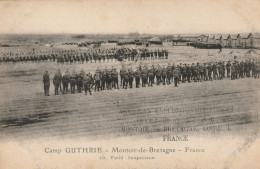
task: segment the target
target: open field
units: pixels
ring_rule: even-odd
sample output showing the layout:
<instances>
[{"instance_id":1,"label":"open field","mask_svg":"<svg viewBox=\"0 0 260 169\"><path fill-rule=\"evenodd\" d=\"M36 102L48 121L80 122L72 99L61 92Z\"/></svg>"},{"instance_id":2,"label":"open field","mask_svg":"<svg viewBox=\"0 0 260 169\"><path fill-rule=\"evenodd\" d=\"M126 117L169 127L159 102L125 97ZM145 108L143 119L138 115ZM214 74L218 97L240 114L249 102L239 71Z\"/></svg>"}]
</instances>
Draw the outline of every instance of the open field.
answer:
<instances>
[{"instance_id":1,"label":"open field","mask_svg":"<svg viewBox=\"0 0 260 169\"><path fill-rule=\"evenodd\" d=\"M45 98L43 90L42 77L45 70L48 70L52 79L56 70L60 69L63 74L66 69L70 71L83 69L87 72L93 73L97 67L109 67L114 66L119 71L121 65L132 66L157 64L166 65L170 62L179 63L185 63L217 61L222 60L224 61L233 60L234 56L238 56L238 60L253 59L258 59L260 55L260 51L256 50L251 53L247 50L243 49L223 49L223 53L218 53L218 50L195 49L192 47L163 47L169 50L169 60L148 60L135 62L131 61L117 62L119 61L109 62L60 65L52 62L34 63L2 64L0 67L0 137L11 138L33 138L55 136L64 138L75 137L87 137L92 139L101 138L111 138L115 136L120 136L141 135L145 137L158 137L165 133L164 128L168 126L181 127L195 127L197 131L189 131L190 134L199 135L204 134L208 135L214 132L214 137L218 137L215 131L205 131L207 126L218 126L221 134L241 134L252 131L259 127L259 91L260 85L259 80L251 78L245 78L232 81L228 79L213 81L207 81L200 83L180 84L178 88L174 88L173 84L166 86L159 86L148 88L114 90L110 91L94 92L92 96L86 96L82 93L54 96L54 88L52 82L50 91L51 96ZM171 133L178 133L178 131L172 131ZM134 131L136 126L138 131Z\"/></svg>"}]
</instances>

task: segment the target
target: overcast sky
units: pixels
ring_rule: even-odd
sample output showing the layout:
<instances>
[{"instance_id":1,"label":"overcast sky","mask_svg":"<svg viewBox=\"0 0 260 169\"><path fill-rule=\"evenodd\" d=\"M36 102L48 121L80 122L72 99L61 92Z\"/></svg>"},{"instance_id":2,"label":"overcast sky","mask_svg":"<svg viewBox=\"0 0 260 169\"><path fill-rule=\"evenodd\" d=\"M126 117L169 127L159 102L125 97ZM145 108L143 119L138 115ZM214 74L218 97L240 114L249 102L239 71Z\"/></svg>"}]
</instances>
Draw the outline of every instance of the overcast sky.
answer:
<instances>
[{"instance_id":1,"label":"overcast sky","mask_svg":"<svg viewBox=\"0 0 260 169\"><path fill-rule=\"evenodd\" d=\"M163 0L159 1L143 0L130 0L121 2L117 0L107 1L109 0L83 1L46 1L0 1L0 33L126 33L133 32L157 34L164 34L215 33L237 33L260 32L260 0L237 0L231 1L217 0L213 1L205 0Z\"/></svg>"}]
</instances>

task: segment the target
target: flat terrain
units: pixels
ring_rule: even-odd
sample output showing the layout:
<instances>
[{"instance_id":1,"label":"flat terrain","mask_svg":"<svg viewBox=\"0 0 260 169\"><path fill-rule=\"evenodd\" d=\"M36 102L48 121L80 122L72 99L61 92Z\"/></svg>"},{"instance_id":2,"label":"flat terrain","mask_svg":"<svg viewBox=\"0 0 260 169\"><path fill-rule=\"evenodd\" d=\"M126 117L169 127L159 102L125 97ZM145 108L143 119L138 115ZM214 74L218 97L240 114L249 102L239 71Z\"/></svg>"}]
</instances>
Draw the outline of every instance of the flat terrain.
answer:
<instances>
[{"instance_id":1,"label":"flat terrain","mask_svg":"<svg viewBox=\"0 0 260 169\"><path fill-rule=\"evenodd\" d=\"M208 135L216 137L219 134L227 134L242 135L259 128L259 93L260 83L259 79L247 78L232 80L228 79L213 81L207 81L200 83L189 83L181 84L176 89L173 84L164 86L160 86L123 90L125 89L97 92L93 92L92 96L86 96L82 93L54 96L54 90L52 82L50 92L51 96L45 98L43 90L42 76L45 70L49 70L51 79L53 78L55 72L59 68L63 74L66 69L78 71L82 69L93 73L97 67L108 67L115 66L119 72L121 65L132 66L157 64L166 65L169 63L182 63L205 62L222 60L226 61L231 60L236 56L241 60L256 58L260 56L260 51L249 52L249 50L243 49L223 49L223 53L218 53L218 50L213 50L195 49L191 47L163 47L169 49L169 60L163 60L127 61L121 62L115 61L107 63L90 63L66 65L59 65L53 62L33 63L4 64L0 65L0 137L11 138L33 138L54 136L63 138L78 137L87 137L91 139L104 138L111 138L116 136L120 136L140 135L146 137L159 137L164 134L169 132L164 129L170 126L176 127L170 133L178 134L182 127L186 127L187 130L193 128L189 133L196 135ZM160 47L149 47L152 48L162 48ZM214 130L220 130L216 133Z\"/></svg>"}]
</instances>

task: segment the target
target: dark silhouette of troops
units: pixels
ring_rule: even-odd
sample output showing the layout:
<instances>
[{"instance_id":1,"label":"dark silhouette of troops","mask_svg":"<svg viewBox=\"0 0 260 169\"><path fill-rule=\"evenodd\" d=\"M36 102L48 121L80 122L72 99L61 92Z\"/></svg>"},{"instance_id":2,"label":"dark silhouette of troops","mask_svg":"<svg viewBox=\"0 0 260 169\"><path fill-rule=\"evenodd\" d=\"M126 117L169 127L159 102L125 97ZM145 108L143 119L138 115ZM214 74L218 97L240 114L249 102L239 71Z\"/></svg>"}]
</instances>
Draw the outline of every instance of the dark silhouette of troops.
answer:
<instances>
[{"instance_id":1,"label":"dark silhouette of troops","mask_svg":"<svg viewBox=\"0 0 260 169\"><path fill-rule=\"evenodd\" d=\"M71 93L74 94L75 92L76 79L76 77L77 79L76 74L74 70L70 76L70 81Z\"/></svg>"},{"instance_id":2,"label":"dark silhouette of troops","mask_svg":"<svg viewBox=\"0 0 260 169\"><path fill-rule=\"evenodd\" d=\"M91 93L89 94L92 95L91 90L91 74L90 73L86 75L83 77L83 82L85 91L85 95L87 95L87 92Z\"/></svg>"},{"instance_id":3,"label":"dark silhouette of troops","mask_svg":"<svg viewBox=\"0 0 260 169\"><path fill-rule=\"evenodd\" d=\"M155 71L156 78L157 86L159 86L161 81L162 69L160 65L158 63L157 68Z\"/></svg>"},{"instance_id":4,"label":"dark silhouette of troops","mask_svg":"<svg viewBox=\"0 0 260 169\"><path fill-rule=\"evenodd\" d=\"M50 81L50 77L47 70L46 72L45 70L44 76L43 74L43 78L44 90L45 96L49 96Z\"/></svg>"},{"instance_id":5,"label":"dark silhouette of troops","mask_svg":"<svg viewBox=\"0 0 260 169\"><path fill-rule=\"evenodd\" d=\"M116 68L112 68L112 87L116 88L114 89L119 89L118 78L118 71L117 73Z\"/></svg>"},{"instance_id":6,"label":"dark silhouette of troops","mask_svg":"<svg viewBox=\"0 0 260 169\"><path fill-rule=\"evenodd\" d=\"M141 72L139 68L136 69L138 70L136 70L134 75L135 75L136 88L139 88L141 75Z\"/></svg>"},{"instance_id":7,"label":"dark silhouette of troops","mask_svg":"<svg viewBox=\"0 0 260 169\"><path fill-rule=\"evenodd\" d=\"M68 90L68 86L70 81L69 73L67 72L66 72L62 79L63 89L63 94L67 94Z\"/></svg>"},{"instance_id":8,"label":"dark silhouette of troops","mask_svg":"<svg viewBox=\"0 0 260 169\"><path fill-rule=\"evenodd\" d=\"M229 60L227 64L226 63L227 76L228 77L230 77L231 70L231 66L232 66Z\"/></svg>"},{"instance_id":9,"label":"dark silhouette of troops","mask_svg":"<svg viewBox=\"0 0 260 169\"><path fill-rule=\"evenodd\" d=\"M129 83L129 87L132 88L133 88L134 72L132 68L131 67L128 71Z\"/></svg>"},{"instance_id":10,"label":"dark silhouette of troops","mask_svg":"<svg viewBox=\"0 0 260 169\"><path fill-rule=\"evenodd\" d=\"M59 95L58 90L59 92L59 87L61 83L61 79L59 73L57 73L59 72L55 73L53 80L54 87L55 89L55 95Z\"/></svg>"}]
</instances>

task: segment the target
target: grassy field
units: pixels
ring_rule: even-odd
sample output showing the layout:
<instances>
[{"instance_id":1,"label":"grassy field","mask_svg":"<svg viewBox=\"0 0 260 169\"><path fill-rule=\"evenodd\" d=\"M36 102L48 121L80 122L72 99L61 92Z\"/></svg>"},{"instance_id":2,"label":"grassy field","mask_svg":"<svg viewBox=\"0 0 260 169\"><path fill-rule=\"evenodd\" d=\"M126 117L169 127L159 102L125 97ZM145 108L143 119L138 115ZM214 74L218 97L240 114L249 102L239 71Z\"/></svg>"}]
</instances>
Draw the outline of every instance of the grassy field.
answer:
<instances>
[{"instance_id":1,"label":"grassy field","mask_svg":"<svg viewBox=\"0 0 260 169\"><path fill-rule=\"evenodd\" d=\"M134 67L140 65L152 65L173 63L213 62L221 60L225 61L232 60L236 56L241 60L259 58L260 51L254 51L250 53L247 49L223 49L223 53L218 53L218 50L195 49L191 47L163 47L169 49L169 60L163 60L127 61L119 62L117 61L109 62L60 65L52 62L35 63L1 64L0 66L0 137L13 138L33 138L55 136L69 138L69 137L110 138L117 136L141 135L145 137L158 137L167 132L164 127L174 126L179 129L183 127L196 129L186 132L195 135L214 135L216 138L217 133L228 134L241 134L246 133L259 127L259 89L260 85L259 80L251 78L238 79L234 81L226 78L224 80L212 81L208 81L200 83L180 84L178 88L174 88L173 84L166 86L159 86L148 88L131 89L125 90L124 89L98 92L93 92L92 96L86 96L82 93L54 96L54 89L52 83L50 90L51 97L45 97L43 89L42 76L45 70L48 70L52 79L58 68L63 74L66 69L79 71L83 69L87 72L93 73L97 67L116 67L118 71L122 65ZM175 130L170 133L180 133ZM150 48L163 48L155 46ZM219 132L213 130L214 126Z\"/></svg>"}]
</instances>

